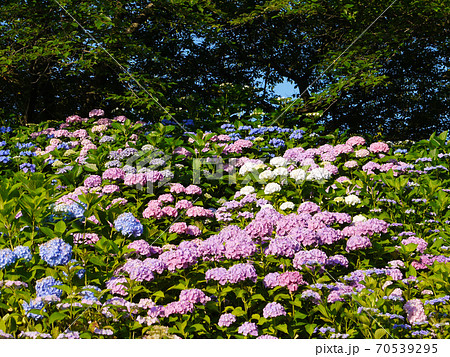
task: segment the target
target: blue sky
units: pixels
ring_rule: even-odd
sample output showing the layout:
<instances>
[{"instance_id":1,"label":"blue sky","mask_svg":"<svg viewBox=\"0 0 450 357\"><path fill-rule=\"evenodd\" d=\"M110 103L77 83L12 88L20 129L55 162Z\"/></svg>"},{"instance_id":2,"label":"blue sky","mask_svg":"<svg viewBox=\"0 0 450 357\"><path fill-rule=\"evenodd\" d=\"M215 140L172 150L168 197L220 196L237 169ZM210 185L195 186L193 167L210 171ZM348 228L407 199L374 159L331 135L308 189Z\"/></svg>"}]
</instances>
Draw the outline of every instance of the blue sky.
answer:
<instances>
[{"instance_id":1,"label":"blue sky","mask_svg":"<svg viewBox=\"0 0 450 357\"><path fill-rule=\"evenodd\" d=\"M293 95L298 93L298 89L294 89L294 84L290 82L285 79L285 81L275 86L274 91L277 94L282 97L292 97Z\"/></svg>"}]
</instances>

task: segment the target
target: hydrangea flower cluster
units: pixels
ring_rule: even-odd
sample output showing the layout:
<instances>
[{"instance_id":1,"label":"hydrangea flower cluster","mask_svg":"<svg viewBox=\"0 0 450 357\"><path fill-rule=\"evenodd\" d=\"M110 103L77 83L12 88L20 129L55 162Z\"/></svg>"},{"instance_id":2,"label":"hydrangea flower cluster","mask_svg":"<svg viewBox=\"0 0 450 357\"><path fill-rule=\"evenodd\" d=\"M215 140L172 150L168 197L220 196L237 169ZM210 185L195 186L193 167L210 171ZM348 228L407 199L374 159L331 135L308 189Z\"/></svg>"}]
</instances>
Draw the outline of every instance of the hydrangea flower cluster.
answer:
<instances>
[{"instance_id":1,"label":"hydrangea flower cluster","mask_svg":"<svg viewBox=\"0 0 450 357\"><path fill-rule=\"evenodd\" d=\"M40 257L48 264L53 267L59 265L65 265L71 260L72 254L72 246L69 244L64 242L64 240L60 238L55 238L39 246L39 251Z\"/></svg>"},{"instance_id":2,"label":"hydrangea flower cluster","mask_svg":"<svg viewBox=\"0 0 450 357\"><path fill-rule=\"evenodd\" d=\"M132 213L127 212L120 214L114 222L115 229L125 236L131 236L138 237L142 235L143 231L143 226L138 219L135 218Z\"/></svg>"}]
</instances>

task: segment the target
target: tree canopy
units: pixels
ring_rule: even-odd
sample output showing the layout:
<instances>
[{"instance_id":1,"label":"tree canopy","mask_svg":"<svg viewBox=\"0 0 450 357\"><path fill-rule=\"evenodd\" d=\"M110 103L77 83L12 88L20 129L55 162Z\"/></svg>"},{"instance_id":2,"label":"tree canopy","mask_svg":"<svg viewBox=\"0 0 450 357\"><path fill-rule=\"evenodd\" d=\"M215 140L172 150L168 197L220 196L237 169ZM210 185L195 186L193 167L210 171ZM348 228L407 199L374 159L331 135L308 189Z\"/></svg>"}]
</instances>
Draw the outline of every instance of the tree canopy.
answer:
<instances>
[{"instance_id":1,"label":"tree canopy","mask_svg":"<svg viewBox=\"0 0 450 357\"><path fill-rule=\"evenodd\" d=\"M449 23L450 3L446 0L426 1L410 0L308 0L304 1L272 0L265 1L179 0L132 1L120 0L4 0L0 9L0 114L5 121L38 122L86 112L95 107L101 107L116 115L132 112L136 118L152 121L173 117L179 120L191 119L200 125L228 120L234 114L245 115L261 108L269 119L291 125L297 125L307 113L322 112L320 121L330 128L372 134L382 131L391 138L418 138L449 127ZM281 107L273 87L286 79L296 84L297 95Z\"/></svg>"}]
</instances>

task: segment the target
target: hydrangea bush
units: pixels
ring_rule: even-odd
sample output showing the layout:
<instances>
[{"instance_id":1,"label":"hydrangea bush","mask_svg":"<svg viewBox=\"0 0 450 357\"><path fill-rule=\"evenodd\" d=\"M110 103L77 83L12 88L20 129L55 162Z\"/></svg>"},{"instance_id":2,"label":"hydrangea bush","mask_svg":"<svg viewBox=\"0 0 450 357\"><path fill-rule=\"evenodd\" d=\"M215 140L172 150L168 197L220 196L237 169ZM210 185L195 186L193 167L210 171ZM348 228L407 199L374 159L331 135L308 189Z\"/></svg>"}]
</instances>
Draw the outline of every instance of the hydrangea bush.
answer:
<instances>
[{"instance_id":1,"label":"hydrangea bush","mask_svg":"<svg viewBox=\"0 0 450 357\"><path fill-rule=\"evenodd\" d=\"M109 119L100 109L91 111L85 119L75 114L59 124L1 130L0 144L0 338L445 338L450 330L448 318L450 295L449 268L449 148L446 132L418 142L391 142L324 132L313 124L299 128L268 126L258 119L224 124L214 132L185 132L172 125L134 123L122 116Z\"/></svg>"}]
</instances>

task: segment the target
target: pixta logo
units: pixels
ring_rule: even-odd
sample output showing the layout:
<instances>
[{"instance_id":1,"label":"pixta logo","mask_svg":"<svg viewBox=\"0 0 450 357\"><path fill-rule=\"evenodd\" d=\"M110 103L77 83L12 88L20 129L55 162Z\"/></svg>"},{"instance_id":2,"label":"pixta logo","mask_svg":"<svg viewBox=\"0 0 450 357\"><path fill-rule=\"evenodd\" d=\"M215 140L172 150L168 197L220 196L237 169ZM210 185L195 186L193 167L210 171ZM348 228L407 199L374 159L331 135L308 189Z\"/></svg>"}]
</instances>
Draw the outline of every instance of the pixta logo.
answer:
<instances>
[{"instance_id":1,"label":"pixta logo","mask_svg":"<svg viewBox=\"0 0 450 357\"><path fill-rule=\"evenodd\" d=\"M150 194L154 192L155 187L161 187L170 182L174 175L171 169L171 156L148 145L147 147L143 147L144 150L139 151L127 158L125 165L123 168L126 173L124 181L125 185L137 187L136 189L141 190L146 189L146 192Z\"/></svg>"}]
</instances>

